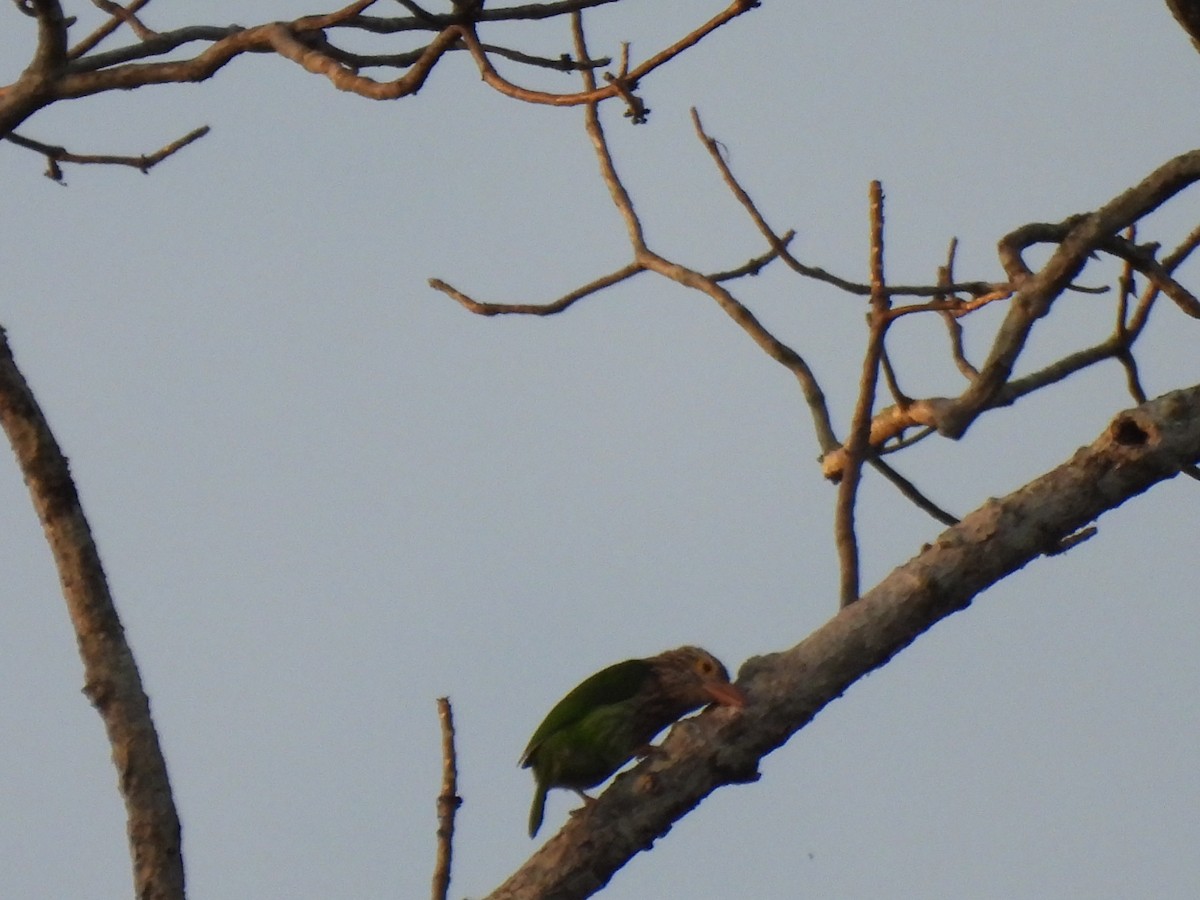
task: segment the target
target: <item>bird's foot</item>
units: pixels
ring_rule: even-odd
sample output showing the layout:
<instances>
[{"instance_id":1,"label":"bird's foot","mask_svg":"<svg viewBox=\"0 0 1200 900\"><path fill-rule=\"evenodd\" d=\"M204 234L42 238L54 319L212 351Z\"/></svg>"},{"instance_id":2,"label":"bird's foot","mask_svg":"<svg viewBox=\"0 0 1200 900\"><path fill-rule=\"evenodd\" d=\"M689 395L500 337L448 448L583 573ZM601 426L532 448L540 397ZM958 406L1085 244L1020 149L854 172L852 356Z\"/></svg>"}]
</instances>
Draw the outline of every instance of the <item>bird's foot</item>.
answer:
<instances>
[{"instance_id":1,"label":"bird's foot","mask_svg":"<svg viewBox=\"0 0 1200 900\"><path fill-rule=\"evenodd\" d=\"M583 806L570 811L568 815L575 816L587 811L598 801L581 790L574 789L583 802Z\"/></svg>"},{"instance_id":2,"label":"bird's foot","mask_svg":"<svg viewBox=\"0 0 1200 900\"><path fill-rule=\"evenodd\" d=\"M662 759L667 756L666 751L657 745L643 745L633 752L639 759L654 758Z\"/></svg>"}]
</instances>

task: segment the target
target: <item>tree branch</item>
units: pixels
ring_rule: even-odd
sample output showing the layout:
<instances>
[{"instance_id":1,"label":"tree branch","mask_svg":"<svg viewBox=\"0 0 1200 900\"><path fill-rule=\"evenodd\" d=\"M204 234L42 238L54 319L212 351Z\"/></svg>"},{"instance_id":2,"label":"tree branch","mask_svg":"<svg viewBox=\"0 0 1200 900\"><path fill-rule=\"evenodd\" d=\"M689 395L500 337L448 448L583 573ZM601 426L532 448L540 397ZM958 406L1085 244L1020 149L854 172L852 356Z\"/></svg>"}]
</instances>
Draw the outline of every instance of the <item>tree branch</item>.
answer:
<instances>
[{"instance_id":1,"label":"tree branch","mask_svg":"<svg viewBox=\"0 0 1200 900\"><path fill-rule=\"evenodd\" d=\"M0 421L17 459L54 558L84 667L84 691L104 721L126 808L136 898L140 900L184 900L184 879L180 827L166 767L137 666L121 625L96 547L65 459L30 389L16 365L4 331L0 327Z\"/></svg>"},{"instance_id":2,"label":"tree branch","mask_svg":"<svg viewBox=\"0 0 1200 900\"><path fill-rule=\"evenodd\" d=\"M456 812L463 802L457 791L457 765L455 745L455 732L452 708L448 697L437 699L438 714L441 727L443 767L442 783L437 802L438 819L437 838L437 854L432 889L432 900L447 900L451 874L453 838Z\"/></svg>"},{"instance_id":3,"label":"tree branch","mask_svg":"<svg viewBox=\"0 0 1200 900\"><path fill-rule=\"evenodd\" d=\"M202 126L150 154L144 154L137 157L72 153L63 147L45 144L19 135L14 132L7 135L4 139L21 147L35 151L45 156L47 160L46 176L58 182L64 182L60 163L121 165L136 168L144 174L160 162L207 134L210 130L209 126Z\"/></svg>"},{"instance_id":4,"label":"tree branch","mask_svg":"<svg viewBox=\"0 0 1200 900\"><path fill-rule=\"evenodd\" d=\"M109 20L68 51L66 26L58 0L30 0L21 7L37 20L39 38L33 62L15 84L0 88L0 136L6 135L40 109L56 101L157 84L197 82L209 78L243 53L274 53L330 80L336 87L371 99L390 100L412 95L421 89L436 64L447 52L464 48L471 53L485 82L500 93L525 102L559 106L575 106L617 97L626 98L639 121L647 111L633 93L638 81L758 4L757 0L734 0L721 12L638 65L587 91L565 94L535 90L514 83L497 72L475 30L479 22L535 20L570 14L616 0L590 0L526 5L495 10L462 7L447 15L432 15L415 4L407 4L414 16L398 19L383 19L361 15L377 0L358 0L334 12L248 27L191 26L160 34L143 23L136 13L146 3L136 0L123 7L109 0L92 0L111 15ZM382 33L435 32L427 45L411 52L360 58L330 42L335 30ZM599 64L584 56L571 65L565 59L555 62L507 48L496 53L535 66L568 69ZM102 53L89 52L124 24L140 39L137 43ZM394 65L405 70L392 80L378 80L361 75L358 70L365 63L373 66ZM147 62L196 40L210 45L191 58Z\"/></svg>"},{"instance_id":5,"label":"tree branch","mask_svg":"<svg viewBox=\"0 0 1200 900\"><path fill-rule=\"evenodd\" d=\"M93 3L103 9L109 6L110 19L98 27L82 40L69 49L67 54L69 59L76 59L92 50L124 24L128 22L142 41L157 35L143 27L135 14L146 6L151 0L134 0L125 7L121 7L106 0L93 0Z\"/></svg>"},{"instance_id":6,"label":"tree branch","mask_svg":"<svg viewBox=\"0 0 1200 900\"><path fill-rule=\"evenodd\" d=\"M1144 179L1096 211L1071 219L1068 234L1048 261L1036 275L1030 273L1017 256L1007 253L1005 240L1001 242L1001 254L1011 277L1019 281L1017 293L1009 305L1007 317L1001 326L988 358L980 369L980 374L960 397L946 408L937 426L944 435L960 438L980 414L987 409L1006 383L1036 321L1047 313L1054 301L1080 272L1095 249L1104 241L1140 219L1200 178L1200 150L1193 150L1168 161Z\"/></svg>"},{"instance_id":7,"label":"tree branch","mask_svg":"<svg viewBox=\"0 0 1200 900\"><path fill-rule=\"evenodd\" d=\"M738 682L751 700L742 712L716 709L674 727L656 754L621 776L489 896L487 900L528 900L547 897L569 900L591 896L636 854L648 848L717 787L755 780L760 759L785 743L860 677L881 666L942 619L969 606L981 592L1043 554L1051 553L1099 516L1200 460L1200 388L1198 384L1121 413L1089 447L1083 448L1059 466L1004 498L988 501L800 643L786 651L749 660L742 666Z\"/></svg>"},{"instance_id":8,"label":"tree branch","mask_svg":"<svg viewBox=\"0 0 1200 900\"><path fill-rule=\"evenodd\" d=\"M839 555L841 576L841 606L847 606L859 597L859 557L855 532L854 511L864 460L873 452L870 442L870 430L880 367L884 354L884 344L890 320L890 303L886 293L883 258L883 191L879 181L872 181L870 188L870 266L871 286L868 341L863 363L858 397L845 447L845 461L841 474L835 509L835 537Z\"/></svg>"},{"instance_id":9,"label":"tree branch","mask_svg":"<svg viewBox=\"0 0 1200 900\"><path fill-rule=\"evenodd\" d=\"M36 19L38 27L37 47L32 62L22 77L51 78L66 61L67 47L67 22L64 16L61 4L58 0L30 0L29 5Z\"/></svg>"},{"instance_id":10,"label":"tree branch","mask_svg":"<svg viewBox=\"0 0 1200 900\"><path fill-rule=\"evenodd\" d=\"M1134 247L1117 235L1200 178L1200 149L1176 157L1093 213L1076 215L1057 225L1036 223L1018 228L1000 241L998 255L1017 289L986 360L961 396L920 398L903 407L889 407L876 414L871 424L871 447L878 448L913 427L933 427L947 437L960 438L977 417L987 410L1011 404L1020 397L1103 360L1121 357L1140 333L1156 296L1170 289L1174 302L1188 316L1200 315L1200 303L1170 275L1200 244L1199 228L1160 263L1149 258L1150 247ZM1032 374L1010 381L1014 367L1037 320L1044 317L1096 250L1111 251L1147 276L1149 283L1142 301L1131 316L1124 335L1120 329L1100 344L1077 351ZM1038 273L1031 272L1020 255L1027 246L1039 240L1058 240L1059 247ZM836 482L846 463L846 447L838 447L822 457L823 475ZM907 308L894 308L892 315L902 314Z\"/></svg>"}]
</instances>

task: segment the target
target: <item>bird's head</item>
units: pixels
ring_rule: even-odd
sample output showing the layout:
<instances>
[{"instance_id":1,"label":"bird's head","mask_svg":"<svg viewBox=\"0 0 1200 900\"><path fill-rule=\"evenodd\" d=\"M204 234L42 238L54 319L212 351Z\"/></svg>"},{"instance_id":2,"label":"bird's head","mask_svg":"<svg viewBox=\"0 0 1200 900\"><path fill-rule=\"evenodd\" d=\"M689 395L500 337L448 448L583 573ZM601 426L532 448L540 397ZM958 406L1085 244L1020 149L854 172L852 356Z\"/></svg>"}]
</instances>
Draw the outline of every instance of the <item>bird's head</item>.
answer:
<instances>
[{"instance_id":1,"label":"bird's head","mask_svg":"<svg viewBox=\"0 0 1200 900\"><path fill-rule=\"evenodd\" d=\"M698 647L686 646L662 653L650 660L663 692L679 702L693 709L712 703L740 708L746 704L746 696L740 689L731 683L726 669L723 664L710 653Z\"/></svg>"}]
</instances>

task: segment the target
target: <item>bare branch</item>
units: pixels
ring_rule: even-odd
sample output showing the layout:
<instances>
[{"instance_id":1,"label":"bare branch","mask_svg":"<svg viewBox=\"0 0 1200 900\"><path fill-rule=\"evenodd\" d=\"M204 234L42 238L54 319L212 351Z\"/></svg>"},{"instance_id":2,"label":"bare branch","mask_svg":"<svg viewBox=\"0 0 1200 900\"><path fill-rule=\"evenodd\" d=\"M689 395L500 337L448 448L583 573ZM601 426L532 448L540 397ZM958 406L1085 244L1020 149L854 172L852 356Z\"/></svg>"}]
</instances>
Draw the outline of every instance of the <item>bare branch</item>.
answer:
<instances>
[{"instance_id":1,"label":"bare branch","mask_svg":"<svg viewBox=\"0 0 1200 900\"><path fill-rule=\"evenodd\" d=\"M721 143L705 132L697 110L693 106L691 113L695 131L716 165L724 181L770 246L791 269L802 276L831 285L851 294L866 297L870 296L873 287L868 283L855 282L833 274L821 268L802 263L787 251L786 244L773 230L753 200L734 175L723 155ZM1005 286L989 282L974 281L948 285L916 285L890 286L885 289L889 297L908 296L934 296L957 291L977 296L994 293Z\"/></svg>"},{"instance_id":2,"label":"bare branch","mask_svg":"<svg viewBox=\"0 0 1200 900\"><path fill-rule=\"evenodd\" d=\"M433 879L432 900L446 900L449 890L452 862L452 850L456 812L463 802L457 791L457 768L455 744L455 732L451 705L447 696L437 699L438 716L441 725L443 768L442 783L437 802L438 819L437 838L437 855Z\"/></svg>"},{"instance_id":3,"label":"bare branch","mask_svg":"<svg viewBox=\"0 0 1200 900\"><path fill-rule=\"evenodd\" d=\"M709 274L707 277L716 282L722 282L748 276L756 276L771 262L779 258L778 253L771 249L766 253L751 259L741 266L730 270ZM785 247L795 238L795 231L788 230L779 238Z\"/></svg>"},{"instance_id":4,"label":"bare branch","mask_svg":"<svg viewBox=\"0 0 1200 900\"><path fill-rule=\"evenodd\" d=\"M449 51L466 49L474 59L485 82L500 93L530 103L571 107L623 96L640 119L646 110L633 93L639 81L725 24L758 5L754 0L734 0L727 8L668 47L600 87L567 95L525 88L498 74L488 55L492 52L525 64L567 70L603 64L583 56L577 61L532 56L511 48L490 48L477 38L476 23L544 19L606 4L616 0L583 0L483 10L480 4L458 6L451 15L433 15L414 3L406 4L413 15L403 19L381 19L361 14L378 0L358 0L334 12L244 28L195 26L159 33L145 25L136 13L146 2L135 0L123 6L110 0L93 0L111 18L68 52L66 45L66 26L58 0L32 0L22 6L39 21L39 43L34 62L17 83L0 89L0 135L7 134L40 109L56 101L157 84L205 81L243 53L274 53L330 80L337 88L377 100L395 100L418 92L439 60ZM435 31L427 46L402 53L360 56L336 46L329 37L335 30L386 33ZM140 39L137 43L99 54L90 52L124 24ZM194 41L209 45L189 59L150 61ZM405 71L394 79L378 80L361 75L360 68L396 65Z\"/></svg>"},{"instance_id":5,"label":"bare branch","mask_svg":"<svg viewBox=\"0 0 1200 900\"><path fill-rule=\"evenodd\" d=\"M12 133L5 138L9 142L45 155L48 165L46 176L58 182L63 183L63 174L60 167L61 163L119 165L136 168L145 173L162 161L191 143L205 136L210 130L209 126L202 126L151 154L134 157L124 156L80 154L73 153L60 146L49 145Z\"/></svg>"},{"instance_id":6,"label":"bare branch","mask_svg":"<svg viewBox=\"0 0 1200 900\"><path fill-rule=\"evenodd\" d=\"M870 186L870 271L872 287L868 342L863 364L858 398L845 448L845 455L836 502L834 528L840 563L841 579L841 605L845 607L859 598L859 559L854 520L854 512L863 462L871 452L870 432L880 366L884 351L884 343L890 320L888 315L890 304L885 287L883 256L883 230L884 226L883 193L881 183L874 180Z\"/></svg>"},{"instance_id":7,"label":"bare branch","mask_svg":"<svg viewBox=\"0 0 1200 900\"><path fill-rule=\"evenodd\" d=\"M1055 226L1038 223L1018 228L999 243L1001 261L1018 290L1008 306L1008 314L997 333L988 359L961 396L955 398L933 397L882 410L871 423L870 446L878 449L910 428L932 426L945 436L959 438L984 410L1009 405L1022 396L1105 359L1122 358L1142 330L1158 293L1170 290L1177 306L1190 316L1200 312L1198 301L1171 276L1172 271L1200 245L1200 227L1161 263L1153 259L1155 245L1136 246L1117 234L1200 178L1200 149L1178 156L1093 213L1074 216ZM1044 316L1097 249L1113 253L1147 276L1149 284L1123 335L1120 330L1101 343L1069 355L1036 372L1010 381L1012 370L1036 321ZM1043 240L1058 241L1060 246L1038 273L1031 273L1020 254L1029 244ZM846 448L836 448L821 459L824 476L837 481L846 462ZM936 300L918 307L945 309L945 302ZM901 315L915 307L893 308L891 316ZM980 297L972 303L991 302L995 297Z\"/></svg>"},{"instance_id":8,"label":"bare branch","mask_svg":"<svg viewBox=\"0 0 1200 900\"><path fill-rule=\"evenodd\" d=\"M117 9L110 12L110 19L68 50L67 55L68 59L75 59L89 52L128 21L140 23L135 14L147 5L151 0L134 0L124 7L111 3L106 0L93 0L94 4L104 9L106 5ZM149 36L157 34L141 26L144 30L136 35L145 41Z\"/></svg>"},{"instance_id":9,"label":"bare branch","mask_svg":"<svg viewBox=\"0 0 1200 900\"><path fill-rule=\"evenodd\" d=\"M1171 277L1169 272L1154 258L1159 245L1137 246L1119 235L1097 237L1092 247L1093 251L1104 251L1122 259L1153 282L1188 315L1200 319L1200 301ZM1034 243L1064 242L1083 218L1075 216L1060 224L1034 223L1023 226L1005 237L1001 242L1001 255L1014 278L1019 280L1031 274L1021 258L1021 251ZM1105 289L1097 289L1097 294Z\"/></svg>"},{"instance_id":10,"label":"bare branch","mask_svg":"<svg viewBox=\"0 0 1200 900\"><path fill-rule=\"evenodd\" d=\"M710 296L770 355L794 372L813 413L822 447L836 446L823 395L812 372L802 358L767 331L752 313L718 283L718 278L725 280L758 270L778 254L774 252L750 262L739 270L710 277L670 262L654 253L646 246L642 225L629 195L616 171L595 105L592 101L585 108L585 127L600 164L601 176L624 223L633 251L634 261L616 272L581 287L550 304L501 304L479 302L439 279L431 279L430 285L450 296L470 311L483 315L522 314L545 316L561 312L580 299L646 270L650 270ZM580 14L571 17L577 59L589 58ZM586 93L594 93L596 84L595 74L588 68L581 73ZM782 246L792 237L784 235Z\"/></svg>"},{"instance_id":11,"label":"bare branch","mask_svg":"<svg viewBox=\"0 0 1200 900\"><path fill-rule=\"evenodd\" d=\"M4 331L0 327L0 421L18 461L57 567L63 594L78 643L85 674L84 691L104 722L126 807L136 897L148 900L184 900L184 879L180 827L167 770L138 669L113 602L99 554L64 457L30 389L16 365Z\"/></svg>"},{"instance_id":12,"label":"bare branch","mask_svg":"<svg viewBox=\"0 0 1200 900\"><path fill-rule=\"evenodd\" d=\"M1158 283L1152 281L1144 292L1128 326L1129 333L1134 339L1141 333L1147 322L1155 301L1160 292ZM1172 272L1188 258L1200 245L1200 226L1196 226L1176 248L1163 259L1162 264L1166 272Z\"/></svg>"},{"instance_id":13,"label":"bare branch","mask_svg":"<svg viewBox=\"0 0 1200 900\"><path fill-rule=\"evenodd\" d=\"M942 310L941 315L946 324L950 336L952 357L959 371L970 381L978 376L978 370L966 359L963 343L963 329L959 321L959 317L948 310ZM952 293L951 284L953 280L954 267L958 243L957 238L952 238L948 248L946 265L938 268L938 285L945 293L934 298L939 301L946 299L945 295Z\"/></svg>"},{"instance_id":14,"label":"bare branch","mask_svg":"<svg viewBox=\"0 0 1200 900\"><path fill-rule=\"evenodd\" d=\"M1047 313L1054 301L1083 268L1092 252L1104 241L1140 219L1200 178L1200 149L1175 157L1097 211L1070 219L1067 235L1049 260L1036 275L1031 274L1018 255L1008 252L1009 244L1001 241L1001 257L1010 276L1019 287L987 359L976 378L960 398L949 407L938 427L946 436L961 437L977 416L994 402L1009 377L1035 322Z\"/></svg>"},{"instance_id":15,"label":"bare branch","mask_svg":"<svg viewBox=\"0 0 1200 900\"><path fill-rule=\"evenodd\" d=\"M487 900L520 900L551 896L565 900L588 897L603 887L612 875L719 787L755 780L760 760L786 742L861 677L889 661L939 621L968 607L981 592L1042 555L1059 551L1063 543L1106 512L1200 461L1200 384L1119 414L1097 439L1051 471L1001 499L988 501L795 647L746 661L737 682L750 698L743 712L716 710L675 725L657 753L623 775L490 895Z\"/></svg>"},{"instance_id":16,"label":"bare branch","mask_svg":"<svg viewBox=\"0 0 1200 900\"><path fill-rule=\"evenodd\" d=\"M144 25L136 15L137 9L145 5L148 0L133 0L128 9L111 0L92 0L93 5L108 13L113 18L128 26L139 40L147 40L157 36L156 32Z\"/></svg>"},{"instance_id":17,"label":"bare branch","mask_svg":"<svg viewBox=\"0 0 1200 900\"><path fill-rule=\"evenodd\" d=\"M473 299L440 279L430 279L428 283L433 288L447 294L471 312L485 316L512 314L547 316L562 312L578 301L640 273L645 268L635 263L626 266L572 291L555 301L545 304L513 304L480 302Z\"/></svg>"},{"instance_id":18,"label":"bare branch","mask_svg":"<svg viewBox=\"0 0 1200 900\"><path fill-rule=\"evenodd\" d=\"M867 462L898 488L901 494L935 519L945 525L950 526L957 524L960 520L931 501L910 481L888 464L878 457L872 457Z\"/></svg>"}]
</instances>

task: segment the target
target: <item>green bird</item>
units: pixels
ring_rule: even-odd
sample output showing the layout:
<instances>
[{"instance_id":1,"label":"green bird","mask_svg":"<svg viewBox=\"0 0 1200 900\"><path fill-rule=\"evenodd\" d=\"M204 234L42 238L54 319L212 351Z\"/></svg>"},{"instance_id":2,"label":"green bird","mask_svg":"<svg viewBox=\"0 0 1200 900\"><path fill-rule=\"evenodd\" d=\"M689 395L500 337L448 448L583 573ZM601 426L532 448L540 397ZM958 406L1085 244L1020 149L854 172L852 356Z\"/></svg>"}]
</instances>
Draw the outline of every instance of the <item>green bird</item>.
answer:
<instances>
[{"instance_id":1,"label":"green bird","mask_svg":"<svg viewBox=\"0 0 1200 900\"><path fill-rule=\"evenodd\" d=\"M535 836L543 821L545 799L550 788L574 789L587 803L592 801L582 790L601 784L633 757L650 753L649 743L661 730L685 715L710 703L742 708L747 699L741 690L730 683L727 671L720 661L703 649L686 646L644 659L633 659L614 664L587 678L554 706L534 734L521 758L522 767L534 769L536 788L529 819L529 836Z\"/></svg>"}]
</instances>

